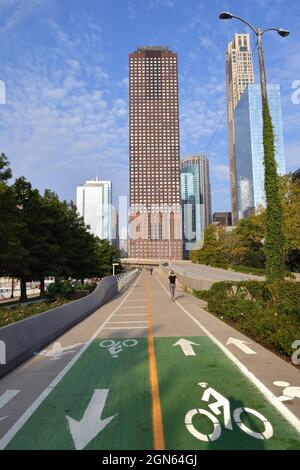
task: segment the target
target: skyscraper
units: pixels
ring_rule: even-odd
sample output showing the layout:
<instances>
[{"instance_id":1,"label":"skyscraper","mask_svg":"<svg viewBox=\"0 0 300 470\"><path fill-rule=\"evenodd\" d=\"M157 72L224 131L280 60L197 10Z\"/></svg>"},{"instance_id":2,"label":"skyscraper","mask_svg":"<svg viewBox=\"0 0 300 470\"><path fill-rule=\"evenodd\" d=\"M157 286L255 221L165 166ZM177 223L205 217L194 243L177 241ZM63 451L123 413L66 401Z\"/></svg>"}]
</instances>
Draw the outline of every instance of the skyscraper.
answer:
<instances>
[{"instance_id":1,"label":"skyscraper","mask_svg":"<svg viewBox=\"0 0 300 470\"><path fill-rule=\"evenodd\" d=\"M236 177L235 144L235 134L234 111L247 85L254 83L254 77L252 55L250 45L250 37L248 33L246 34L235 34L234 38L228 45L226 55L226 77L227 99L228 136L229 163L230 169L230 183L232 214L232 221L235 225L238 219L237 208Z\"/></svg>"},{"instance_id":2,"label":"skyscraper","mask_svg":"<svg viewBox=\"0 0 300 470\"><path fill-rule=\"evenodd\" d=\"M248 86L236 107L234 115L235 127L236 180L238 218L240 219L253 213L255 209L260 205L265 207L264 174L263 128L261 96L261 89L259 84L253 84ZM275 137L275 157L277 165L277 170L279 174L285 174L285 163L283 133L282 114L280 92L280 85L267 85L267 91L270 111Z\"/></svg>"},{"instance_id":3,"label":"skyscraper","mask_svg":"<svg viewBox=\"0 0 300 470\"><path fill-rule=\"evenodd\" d=\"M201 247L203 241L205 228L211 223L211 191L209 175L209 159L204 155L193 155L182 159L180 163L181 171L181 193L182 207L183 229L183 259L189 259L190 251Z\"/></svg>"},{"instance_id":4,"label":"skyscraper","mask_svg":"<svg viewBox=\"0 0 300 470\"><path fill-rule=\"evenodd\" d=\"M179 128L178 89L178 70L177 55L164 46L139 47L134 53L129 54L129 130L130 152L130 227L129 256L133 258L182 258L182 243L180 189Z\"/></svg>"},{"instance_id":5,"label":"skyscraper","mask_svg":"<svg viewBox=\"0 0 300 470\"><path fill-rule=\"evenodd\" d=\"M77 187L77 209L81 217L83 217L85 224L90 226L90 232L101 239L106 239L111 241L112 237L111 218L112 188L111 181L100 181L96 179L87 181L82 185Z\"/></svg>"},{"instance_id":6,"label":"skyscraper","mask_svg":"<svg viewBox=\"0 0 300 470\"><path fill-rule=\"evenodd\" d=\"M119 218L118 213L115 207L112 206L111 211L111 237L112 245L113 245L117 248L119 248Z\"/></svg>"}]
</instances>

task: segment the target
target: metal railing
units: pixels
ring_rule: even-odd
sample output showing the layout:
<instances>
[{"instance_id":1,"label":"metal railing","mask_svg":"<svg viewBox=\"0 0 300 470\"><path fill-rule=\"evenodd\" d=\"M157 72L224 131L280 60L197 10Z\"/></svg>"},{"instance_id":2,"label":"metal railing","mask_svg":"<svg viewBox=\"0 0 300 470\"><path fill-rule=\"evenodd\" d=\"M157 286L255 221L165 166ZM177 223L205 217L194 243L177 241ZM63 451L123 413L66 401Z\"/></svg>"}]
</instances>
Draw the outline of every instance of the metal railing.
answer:
<instances>
[{"instance_id":1,"label":"metal railing","mask_svg":"<svg viewBox=\"0 0 300 470\"><path fill-rule=\"evenodd\" d=\"M118 284L118 291L119 291L129 283L133 278L139 272L138 269L133 269L135 270L126 271L128 272L118 274L115 276L117 280Z\"/></svg>"}]
</instances>

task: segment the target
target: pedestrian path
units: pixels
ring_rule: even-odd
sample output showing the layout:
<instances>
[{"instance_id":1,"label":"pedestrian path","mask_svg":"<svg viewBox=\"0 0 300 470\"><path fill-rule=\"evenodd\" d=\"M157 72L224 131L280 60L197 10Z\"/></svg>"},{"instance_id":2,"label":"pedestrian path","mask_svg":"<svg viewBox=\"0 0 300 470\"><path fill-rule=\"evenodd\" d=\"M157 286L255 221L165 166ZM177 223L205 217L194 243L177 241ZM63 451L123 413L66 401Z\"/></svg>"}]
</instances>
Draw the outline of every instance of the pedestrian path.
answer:
<instances>
[{"instance_id":1,"label":"pedestrian path","mask_svg":"<svg viewBox=\"0 0 300 470\"><path fill-rule=\"evenodd\" d=\"M177 301L170 302L166 280L154 272L152 276L145 271L129 289L58 340L55 348L49 346L50 355L45 351L5 378L0 383L0 447L8 449L84 449L88 450L173 449L209 450L228 449L300 449L299 397L295 396L285 402L281 399L284 388L272 382L292 384L294 389L300 388L300 372L253 342L243 343L245 337L200 308L197 299L177 289ZM1 396L8 390L19 390L9 402L5 399L1 410ZM40 391L30 399L29 376L32 386ZM20 404L25 399L26 405L22 410Z\"/></svg>"}]
</instances>

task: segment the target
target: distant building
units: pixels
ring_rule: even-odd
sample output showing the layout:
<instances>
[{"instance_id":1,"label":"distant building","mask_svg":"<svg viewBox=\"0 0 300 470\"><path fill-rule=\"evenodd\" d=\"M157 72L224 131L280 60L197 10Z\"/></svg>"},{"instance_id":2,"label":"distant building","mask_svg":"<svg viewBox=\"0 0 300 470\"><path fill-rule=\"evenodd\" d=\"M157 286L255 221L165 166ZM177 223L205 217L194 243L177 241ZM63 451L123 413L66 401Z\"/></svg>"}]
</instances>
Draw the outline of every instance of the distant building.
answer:
<instances>
[{"instance_id":1,"label":"distant building","mask_svg":"<svg viewBox=\"0 0 300 470\"><path fill-rule=\"evenodd\" d=\"M111 181L101 181L97 179L87 181L81 186L77 186L77 209L80 215L84 219L84 223L90 227L89 230L92 234L102 239L112 240L111 206L112 200L112 186Z\"/></svg>"},{"instance_id":2,"label":"distant building","mask_svg":"<svg viewBox=\"0 0 300 470\"><path fill-rule=\"evenodd\" d=\"M181 183L182 217L183 221L182 225L183 231L183 259L189 259L190 251L201 247L201 243L203 242L204 230L211 222L211 191L209 173L209 159L204 155L193 155L183 158L180 163Z\"/></svg>"},{"instance_id":3,"label":"distant building","mask_svg":"<svg viewBox=\"0 0 300 470\"><path fill-rule=\"evenodd\" d=\"M128 257L128 232L126 227L122 227L121 231L120 229L119 240L119 248L123 257Z\"/></svg>"},{"instance_id":4,"label":"distant building","mask_svg":"<svg viewBox=\"0 0 300 470\"><path fill-rule=\"evenodd\" d=\"M250 35L248 34L235 34L233 39L228 45L226 55L226 78L227 100L228 134L229 166L230 166L230 188L231 194L232 216L234 225L238 218L237 199L236 184L236 169L235 146L235 120L234 111L246 87L254 82L254 74L251 48L250 43Z\"/></svg>"},{"instance_id":5,"label":"distant building","mask_svg":"<svg viewBox=\"0 0 300 470\"><path fill-rule=\"evenodd\" d=\"M232 216L231 212L215 212L213 215L213 223L220 226L232 226Z\"/></svg>"},{"instance_id":6,"label":"distant building","mask_svg":"<svg viewBox=\"0 0 300 470\"><path fill-rule=\"evenodd\" d=\"M112 207L111 212L111 237L112 245L113 245L117 248L119 248L119 219L117 209L116 211L115 207Z\"/></svg>"},{"instance_id":7,"label":"distant building","mask_svg":"<svg viewBox=\"0 0 300 470\"><path fill-rule=\"evenodd\" d=\"M261 98L261 89L259 84L251 84L247 88L237 105L234 113L235 133L236 184L238 219L249 216L260 206L265 206L264 175L264 163L262 109ZM277 164L277 172L282 175L285 174L285 163L281 104L280 93L280 85L267 85L268 99L275 137L275 157Z\"/></svg>"},{"instance_id":8,"label":"distant building","mask_svg":"<svg viewBox=\"0 0 300 470\"><path fill-rule=\"evenodd\" d=\"M130 258L141 258L182 259L182 240L180 190L179 124L178 81L178 61L177 54L164 46L142 46L129 55L129 137L130 159L130 237L129 246Z\"/></svg>"}]
</instances>

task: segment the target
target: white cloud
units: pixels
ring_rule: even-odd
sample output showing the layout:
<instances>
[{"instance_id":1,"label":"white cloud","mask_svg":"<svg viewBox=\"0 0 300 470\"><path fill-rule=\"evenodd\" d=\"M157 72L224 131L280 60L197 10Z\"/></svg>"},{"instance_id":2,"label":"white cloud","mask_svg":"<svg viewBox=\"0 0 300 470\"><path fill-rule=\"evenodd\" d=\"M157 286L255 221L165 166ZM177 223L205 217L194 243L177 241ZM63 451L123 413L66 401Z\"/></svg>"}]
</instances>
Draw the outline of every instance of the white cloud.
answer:
<instances>
[{"instance_id":1,"label":"white cloud","mask_svg":"<svg viewBox=\"0 0 300 470\"><path fill-rule=\"evenodd\" d=\"M132 3L130 2L129 1L128 8L128 15L129 19L133 20L134 19L135 19L137 14L135 9Z\"/></svg>"},{"instance_id":2,"label":"white cloud","mask_svg":"<svg viewBox=\"0 0 300 470\"><path fill-rule=\"evenodd\" d=\"M44 3L49 1L47 0L1 0L0 7L0 15L1 19L0 24L0 33L4 34L9 32L13 28L23 21L28 17L35 11L37 7L40 7Z\"/></svg>"}]
</instances>

